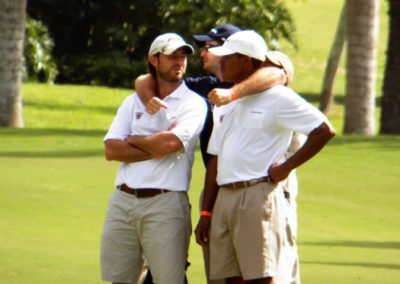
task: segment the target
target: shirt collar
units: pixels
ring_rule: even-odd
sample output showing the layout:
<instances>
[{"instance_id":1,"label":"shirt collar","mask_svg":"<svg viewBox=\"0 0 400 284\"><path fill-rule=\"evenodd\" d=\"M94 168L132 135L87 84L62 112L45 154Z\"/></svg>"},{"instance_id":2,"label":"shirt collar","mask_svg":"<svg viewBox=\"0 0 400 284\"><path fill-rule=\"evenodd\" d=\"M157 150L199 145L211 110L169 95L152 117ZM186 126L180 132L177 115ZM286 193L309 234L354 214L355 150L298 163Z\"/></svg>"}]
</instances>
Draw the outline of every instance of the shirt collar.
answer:
<instances>
[{"instance_id":1,"label":"shirt collar","mask_svg":"<svg viewBox=\"0 0 400 284\"><path fill-rule=\"evenodd\" d=\"M183 79L181 82L181 83L178 88L175 89L172 93L167 96L169 98L173 98L180 99L182 95L188 91L189 89Z\"/></svg>"}]
</instances>

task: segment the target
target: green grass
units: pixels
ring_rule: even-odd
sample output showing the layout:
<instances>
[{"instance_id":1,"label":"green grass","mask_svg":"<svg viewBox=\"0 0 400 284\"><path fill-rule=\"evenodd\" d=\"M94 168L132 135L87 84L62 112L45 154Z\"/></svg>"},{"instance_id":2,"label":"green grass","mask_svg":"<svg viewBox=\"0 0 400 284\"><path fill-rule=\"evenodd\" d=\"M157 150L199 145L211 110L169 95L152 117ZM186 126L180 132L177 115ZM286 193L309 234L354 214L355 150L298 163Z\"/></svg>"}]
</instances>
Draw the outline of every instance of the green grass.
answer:
<instances>
[{"instance_id":1,"label":"green grass","mask_svg":"<svg viewBox=\"0 0 400 284\"><path fill-rule=\"evenodd\" d=\"M299 170L301 186L299 200L299 218L300 250L302 266L302 278L304 283L398 283L400 276L400 244L399 240L400 228L399 213L400 196L398 192L400 179L398 174L400 167L398 161L400 153L400 137L379 137L368 139L356 137L338 137L314 160Z\"/></svg>"},{"instance_id":2,"label":"green grass","mask_svg":"<svg viewBox=\"0 0 400 284\"><path fill-rule=\"evenodd\" d=\"M24 84L24 103L25 129L0 129L0 284L29 283L101 283L99 267L99 241L108 198L112 190L117 164L104 160L102 139L119 105L130 90L74 86L55 86L36 84ZM300 182L299 207L299 244L302 282L307 284L336 283L381 283L390 284L400 283L400 175L400 136L379 136L371 138L339 135L314 159L298 170ZM296 76L292 87L313 102L317 102L323 70L336 25L336 21L343 1L297 0L286 0L295 18L298 27L299 51L284 47L296 63ZM193 226L198 221L198 196L203 183L204 171L199 153L197 151L190 193L193 210ZM191 284L205 284L201 249L191 240L189 278ZM330 118L340 133L343 121L343 99L344 71L342 66L336 88L339 95L338 104ZM380 51L380 81L382 76L386 18L382 18ZM386 1L382 1L381 15L385 14Z\"/></svg>"},{"instance_id":3,"label":"green grass","mask_svg":"<svg viewBox=\"0 0 400 284\"><path fill-rule=\"evenodd\" d=\"M99 88L26 84L24 89L26 105L25 110L27 129L0 129L0 231L0 283L101 283L99 268L99 241L108 198L112 190L117 164L104 160L102 139L118 105L130 91ZM400 136L381 136L370 138L355 136L339 136L317 157L299 169L300 188L299 203L299 245L303 283L397 283L400 278L400 212L397 207L400 202L399 182ZM204 171L199 153L197 151L190 194L193 210L193 225L198 219L198 196L203 183ZM192 239L190 250L190 261L189 278L193 284L205 284L201 251ZM38 121L43 117L52 117L49 120ZM42 104L33 104L37 100Z\"/></svg>"}]
</instances>

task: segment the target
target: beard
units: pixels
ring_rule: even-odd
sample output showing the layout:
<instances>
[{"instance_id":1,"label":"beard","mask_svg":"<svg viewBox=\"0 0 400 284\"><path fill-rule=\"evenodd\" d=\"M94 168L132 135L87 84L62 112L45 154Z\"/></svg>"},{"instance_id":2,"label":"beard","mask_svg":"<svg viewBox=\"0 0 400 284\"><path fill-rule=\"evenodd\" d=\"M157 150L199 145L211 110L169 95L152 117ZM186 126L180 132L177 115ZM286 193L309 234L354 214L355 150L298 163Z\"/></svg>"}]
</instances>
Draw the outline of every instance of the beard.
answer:
<instances>
[{"instance_id":1,"label":"beard","mask_svg":"<svg viewBox=\"0 0 400 284\"><path fill-rule=\"evenodd\" d=\"M164 69L159 66L158 70L157 75L160 79L162 79L167 82L174 83L181 81L185 72L185 68L181 69L175 69L175 67L171 67L170 69Z\"/></svg>"}]
</instances>

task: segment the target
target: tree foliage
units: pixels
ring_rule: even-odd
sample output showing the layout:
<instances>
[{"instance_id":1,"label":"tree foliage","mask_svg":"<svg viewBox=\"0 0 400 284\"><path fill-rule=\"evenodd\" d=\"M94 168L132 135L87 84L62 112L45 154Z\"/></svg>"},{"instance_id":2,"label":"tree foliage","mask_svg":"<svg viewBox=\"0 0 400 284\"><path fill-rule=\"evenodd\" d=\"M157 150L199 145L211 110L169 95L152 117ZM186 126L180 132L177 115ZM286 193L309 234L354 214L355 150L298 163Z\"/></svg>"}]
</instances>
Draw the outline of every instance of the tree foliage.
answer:
<instances>
[{"instance_id":1,"label":"tree foliage","mask_svg":"<svg viewBox=\"0 0 400 284\"><path fill-rule=\"evenodd\" d=\"M24 46L25 64L25 77L36 80L36 81L53 83L57 74L57 67L52 55L52 51L54 44L53 40L49 36L47 27L39 21L26 17L25 25L26 29L26 33Z\"/></svg>"},{"instance_id":2,"label":"tree foliage","mask_svg":"<svg viewBox=\"0 0 400 284\"><path fill-rule=\"evenodd\" d=\"M81 73L90 69L105 74L113 68L118 74L113 81L101 82L110 85L124 85L129 84L132 77L144 72L148 48L152 40L160 33L173 31L178 33L188 40L195 34L208 32L216 23L229 22L246 29L250 28L261 32L271 47L277 48L279 40L286 39L295 46L293 21L285 5L279 0L184 0L132 0L116 1L94 0L30 0L28 4L28 14L35 19L41 20L48 26L50 34L55 43L54 54L60 67L58 82L87 83L91 82L80 82ZM192 61L190 70L194 75L202 72L200 64ZM130 66L130 72L125 68ZM79 66L74 62L80 62Z\"/></svg>"}]
</instances>

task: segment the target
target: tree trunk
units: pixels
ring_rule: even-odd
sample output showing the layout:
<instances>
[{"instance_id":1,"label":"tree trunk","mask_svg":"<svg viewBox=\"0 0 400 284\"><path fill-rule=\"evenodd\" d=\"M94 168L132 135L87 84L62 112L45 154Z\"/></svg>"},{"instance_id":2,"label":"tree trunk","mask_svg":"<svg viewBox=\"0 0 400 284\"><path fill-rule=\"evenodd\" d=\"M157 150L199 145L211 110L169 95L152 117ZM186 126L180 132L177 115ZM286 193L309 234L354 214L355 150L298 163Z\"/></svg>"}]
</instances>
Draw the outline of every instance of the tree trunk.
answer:
<instances>
[{"instance_id":1,"label":"tree trunk","mask_svg":"<svg viewBox=\"0 0 400 284\"><path fill-rule=\"evenodd\" d=\"M390 30L388 40L388 48L383 88L381 122L381 126L380 133L385 134L400 134L400 58L400 0L389 0L389 28Z\"/></svg>"},{"instance_id":2,"label":"tree trunk","mask_svg":"<svg viewBox=\"0 0 400 284\"><path fill-rule=\"evenodd\" d=\"M345 120L344 129L344 133L350 133L366 135L374 135L375 109L375 92L376 80L377 58L377 43L379 20L379 0L347 0L347 27L347 37L348 47L347 62Z\"/></svg>"},{"instance_id":3,"label":"tree trunk","mask_svg":"<svg viewBox=\"0 0 400 284\"><path fill-rule=\"evenodd\" d=\"M22 107L21 84L22 79L23 47L25 28L25 22L26 0L0 0L0 88L0 126L13 127L23 127Z\"/></svg>"},{"instance_id":4,"label":"tree trunk","mask_svg":"<svg viewBox=\"0 0 400 284\"><path fill-rule=\"evenodd\" d=\"M325 69L325 73L323 83L320 100L320 110L326 114L330 113L333 103L334 96L332 91L335 77L338 67L343 49L345 41L346 35L346 5L344 4L339 20L335 36L334 42L331 48L327 64Z\"/></svg>"}]
</instances>

